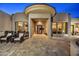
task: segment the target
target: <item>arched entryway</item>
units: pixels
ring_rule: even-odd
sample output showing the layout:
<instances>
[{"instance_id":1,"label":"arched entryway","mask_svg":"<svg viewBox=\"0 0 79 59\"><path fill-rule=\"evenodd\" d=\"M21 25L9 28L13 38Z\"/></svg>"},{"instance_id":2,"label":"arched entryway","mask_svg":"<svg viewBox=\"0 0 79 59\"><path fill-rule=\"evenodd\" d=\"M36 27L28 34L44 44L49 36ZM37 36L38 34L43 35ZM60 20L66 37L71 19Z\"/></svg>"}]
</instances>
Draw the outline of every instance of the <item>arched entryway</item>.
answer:
<instances>
[{"instance_id":1,"label":"arched entryway","mask_svg":"<svg viewBox=\"0 0 79 59\"><path fill-rule=\"evenodd\" d=\"M29 37L32 37L34 33L35 34L43 34L49 36L47 37L51 37L51 35L52 31L51 33L52 27L52 22L50 21L52 21L51 17L54 17L55 13L55 9L45 4L35 4L37 5L33 5L25 9L25 13L28 17L28 25Z\"/></svg>"}]
</instances>

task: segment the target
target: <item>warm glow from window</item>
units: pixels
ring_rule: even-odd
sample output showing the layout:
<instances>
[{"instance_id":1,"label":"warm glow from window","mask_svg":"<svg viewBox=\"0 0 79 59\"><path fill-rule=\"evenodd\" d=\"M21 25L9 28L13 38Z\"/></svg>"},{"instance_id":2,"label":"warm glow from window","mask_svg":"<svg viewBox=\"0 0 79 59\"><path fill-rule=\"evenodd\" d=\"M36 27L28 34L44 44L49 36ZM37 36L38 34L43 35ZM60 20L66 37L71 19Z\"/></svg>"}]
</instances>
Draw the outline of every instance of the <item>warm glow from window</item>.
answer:
<instances>
[{"instance_id":1,"label":"warm glow from window","mask_svg":"<svg viewBox=\"0 0 79 59\"><path fill-rule=\"evenodd\" d=\"M58 23L58 28L61 29L62 29L62 23Z\"/></svg>"},{"instance_id":2,"label":"warm glow from window","mask_svg":"<svg viewBox=\"0 0 79 59\"><path fill-rule=\"evenodd\" d=\"M66 23L64 21L63 26L63 32L67 31L66 30Z\"/></svg>"},{"instance_id":3,"label":"warm glow from window","mask_svg":"<svg viewBox=\"0 0 79 59\"><path fill-rule=\"evenodd\" d=\"M19 21L17 22L16 23L16 31L21 31L19 32L23 31L27 31L28 27L27 29L27 22L26 21L22 22L24 21Z\"/></svg>"},{"instance_id":4,"label":"warm glow from window","mask_svg":"<svg viewBox=\"0 0 79 59\"><path fill-rule=\"evenodd\" d=\"M18 26L22 26L23 25L22 22L18 22Z\"/></svg>"},{"instance_id":5,"label":"warm glow from window","mask_svg":"<svg viewBox=\"0 0 79 59\"><path fill-rule=\"evenodd\" d=\"M53 25L52 28L55 29L56 29L56 23L51 24Z\"/></svg>"},{"instance_id":6,"label":"warm glow from window","mask_svg":"<svg viewBox=\"0 0 79 59\"><path fill-rule=\"evenodd\" d=\"M28 32L27 31L27 22L24 22L24 31Z\"/></svg>"},{"instance_id":7,"label":"warm glow from window","mask_svg":"<svg viewBox=\"0 0 79 59\"><path fill-rule=\"evenodd\" d=\"M72 34L74 30L73 26L75 25L71 25L71 32Z\"/></svg>"},{"instance_id":8,"label":"warm glow from window","mask_svg":"<svg viewBox=\"0 0 79 59\"><path fill-rule=\"evenodd\" d=\"M56 32L56 23L52 23L52 28L53 32Z\"/></svg>"}]
</instances>

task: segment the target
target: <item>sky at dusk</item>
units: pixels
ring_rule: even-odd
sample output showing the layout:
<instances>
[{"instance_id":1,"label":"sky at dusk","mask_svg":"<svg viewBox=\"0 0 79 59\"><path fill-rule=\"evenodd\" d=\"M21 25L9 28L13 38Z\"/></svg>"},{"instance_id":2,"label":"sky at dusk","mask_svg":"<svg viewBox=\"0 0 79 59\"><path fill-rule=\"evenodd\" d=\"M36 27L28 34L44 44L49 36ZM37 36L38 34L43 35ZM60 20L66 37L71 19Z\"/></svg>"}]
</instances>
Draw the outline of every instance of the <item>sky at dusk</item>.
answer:
<instances>
[{"instance_id":1,"label":"sky at dusk","mask_svg":"<svg viewBox=\"0 0 79 59\"><path fill-rule=\"evenodd\" d=\"M48 5L55 8L57 13L70 13L72 18L79 18L79 3L47 3ZM0 10L5 12L9 14L13 14L17 12L24 12L25 8L29 7L31 5L35 3L0 3Z\"/></svg>"}]
</instances>

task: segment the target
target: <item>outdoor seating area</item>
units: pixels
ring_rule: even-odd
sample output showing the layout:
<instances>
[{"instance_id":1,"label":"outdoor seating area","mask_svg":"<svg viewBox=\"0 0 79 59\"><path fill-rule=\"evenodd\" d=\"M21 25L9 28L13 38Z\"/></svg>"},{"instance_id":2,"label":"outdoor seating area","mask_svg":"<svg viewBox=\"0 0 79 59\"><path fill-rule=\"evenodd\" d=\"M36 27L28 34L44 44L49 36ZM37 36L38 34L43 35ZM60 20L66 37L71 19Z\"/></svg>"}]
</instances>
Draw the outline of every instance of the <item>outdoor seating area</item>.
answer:
<instances>
[{"instance_id":1,"label":"outdoor seating area","mask_svg":"<svg viewBox=\"0 0 79 59\"><path fill-rule=\"evenodd\" d=\"M6 31L5 30L4 35L0 36L0 43L7 42L5 43L11 42L15 42L13 43L17 42L21 42L20 43L24 41L24 40L29 38L29 33L27 32L18 32L10 31Z\"/></svg>"}]
</instances>

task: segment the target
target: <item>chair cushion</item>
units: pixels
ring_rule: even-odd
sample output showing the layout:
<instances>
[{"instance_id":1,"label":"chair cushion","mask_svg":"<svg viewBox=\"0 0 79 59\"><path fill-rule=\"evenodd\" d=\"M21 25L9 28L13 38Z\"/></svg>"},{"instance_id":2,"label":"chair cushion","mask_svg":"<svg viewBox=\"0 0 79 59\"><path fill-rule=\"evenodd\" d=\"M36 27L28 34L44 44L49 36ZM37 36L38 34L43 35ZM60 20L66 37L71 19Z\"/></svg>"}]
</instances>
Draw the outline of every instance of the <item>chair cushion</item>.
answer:
<instances>
[{"instance_id":1,"label":"chair cushion","mask_svg":"<svg viewBox=\"0 0 79 59\"><path fill-rule=\"evenodd\" d=\"M7 38L1 38L1 40L7 40Z\"/></svg>"},{"instance_id":2,"label":"chair cushion","mask_svg":"<svg viewBox=\"0 0 79 59\"><path fill-rule=\"evenodd\" d=\"M19 33L19 34L20 39L23 35L23 33Z\"/></svg>"},{"instance_id":3,"label":"chair cushion","mask_svg":"<svg viewBox=\"0 0 79 59\"><path fill-rule=\"evenodd\" d=\"M20 40L20 38L16 38L13 40Z\"/></svg>"},{"instance_id":4,"label":"chair cushion","mask_svg":"<svg viewBox=\"0 0 79 59\"><path fill-rule=\"evenodd\" d=\"M7 37L11 35L11 33L9 33L8 32Z\"/></svg>"}]
</instances>

